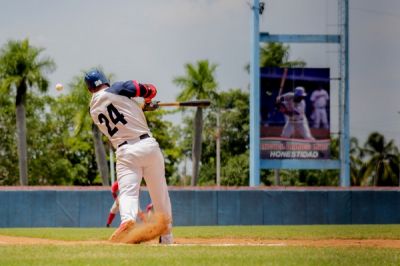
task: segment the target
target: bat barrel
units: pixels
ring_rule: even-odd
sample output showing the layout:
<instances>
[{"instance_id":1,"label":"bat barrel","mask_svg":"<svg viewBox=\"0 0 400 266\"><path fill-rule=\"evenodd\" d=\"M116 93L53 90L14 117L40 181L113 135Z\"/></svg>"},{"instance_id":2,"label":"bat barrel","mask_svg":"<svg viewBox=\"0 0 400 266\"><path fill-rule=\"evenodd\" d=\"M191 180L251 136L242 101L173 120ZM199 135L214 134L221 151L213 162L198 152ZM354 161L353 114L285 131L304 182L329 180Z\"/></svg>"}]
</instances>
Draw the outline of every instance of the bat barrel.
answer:
<instances>
[{"instance_id":1,"label":"bat barrel","mask_svg":"<svg viewBox=\"0 0 400 266\"><path fill-rule=\"evenodd\" d=\"M169 106L188 107L207 107L212 103L208 100L195 100L191 101L173 102L161 102L157 104L160 106Z\"/></svg>"},{"instance_id":2,"label":"bat barrel","mask_svg":"<svg viewBox=\"0 0 400 266\"><path fill-rule=\"evenodd\" d=\"M202 107L206 107L210 105L210 101L208 100L194 100L196 101L192 101L180 102L180 106L185 106Z\"/></svg>"}]
</instances>

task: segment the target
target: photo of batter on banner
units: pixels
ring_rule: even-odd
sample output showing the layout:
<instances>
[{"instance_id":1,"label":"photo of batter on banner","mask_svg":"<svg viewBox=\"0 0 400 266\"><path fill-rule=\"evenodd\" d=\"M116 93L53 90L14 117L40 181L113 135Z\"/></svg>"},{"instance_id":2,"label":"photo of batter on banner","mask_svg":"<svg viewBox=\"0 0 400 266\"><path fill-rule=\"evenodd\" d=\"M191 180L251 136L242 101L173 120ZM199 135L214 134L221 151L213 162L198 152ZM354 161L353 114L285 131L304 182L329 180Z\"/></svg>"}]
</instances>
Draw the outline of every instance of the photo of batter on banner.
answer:
<instances>
[{"instance_id":1,"label":"photo of batter on banner","mask_svg":"<svg viewBox=\"0 0 400 266\"><path fill-rule=\"evenodd\" d=\"M261 147L261 159L329 159L330 132L329 109L330 73L329 68L260 68L260 78L260 105L261 123L260 127Z\"/></svg>"}]
</instances>

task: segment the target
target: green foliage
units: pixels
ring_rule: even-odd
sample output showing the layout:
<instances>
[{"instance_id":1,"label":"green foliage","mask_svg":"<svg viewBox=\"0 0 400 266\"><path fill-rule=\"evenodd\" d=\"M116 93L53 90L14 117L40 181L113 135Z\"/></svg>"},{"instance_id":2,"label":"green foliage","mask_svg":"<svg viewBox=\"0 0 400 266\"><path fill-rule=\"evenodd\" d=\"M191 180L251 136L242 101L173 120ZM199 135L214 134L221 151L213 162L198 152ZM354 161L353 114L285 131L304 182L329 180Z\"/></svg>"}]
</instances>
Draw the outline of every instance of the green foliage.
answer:
<instances>
[{"instance_id":1,"label":"green foliage","mask_svg":"<svg viewBox=\"0 0 400 266\"><path fill-rule=\"evenodd\" d=\"M249 145L249 114L248 93L238 89L231 89L219 94L219 101L211 106L207 111L204 125L202 163L200 175L200 184L206 185L215 183L216 169L216 138L220 136L221 150L221 185L237 186L240 185L248 186L249 174L249 155L248 151ZM220 126L219 131L216 127L216 117L219 113L220 119Z\"/></svg>"},{"instance_id":2,"label":"green foliage","mask_svg":"<svg viewBox=\"0 0 400 266\"><path fill-rule=\"evenodd\" d=\"M302 60L289 60L290 52L290 45L285 45L281 43L272 42L261 45L260 50L260 67L306 67L306 62ZM250 66L248 63L245 67L246 72L250 72Z\"/></svg>"},{"instance_id":3,"label":"green foliage","mask_svg":"<svg viewBox=\"0 0 400 266\"><path fill-rule=\"evenodd\" d=\"M185 65L185 75L174 78L173 82L178 86L183 88L183 89L176 99L179 101L184 101L196 99L211 99L214 103L218 102L219 97L216 89L218 85L215 79L215 72L217 65L208 63L208 60L200 60L194 65L189 63ZM198 107L196 110L193 126L192 162L193 164L191 185L197 185L199 177L200 165L202 154L202 142L203 120L203 108Z\"/></svg>"},{"instance_id":4,"label":"green foliage","mask_svg":"<svg viewBox=\"0 0 400 266\"><path fill-rule=\"evenodd\" d=\"M56 98L40 95L34 92L28 93L26 108L28 134L27 138L30 185L97 185L101 184L98 174L91 126L92 122L88 112L88 107L90 96L85 87L82 89L78 88L84 85L81 78L76 77L71 84L75 84L70 92ZM0 114L0 185L18 185L18 172L16 140L15 111L14 96L11 91L10 94L0 93L0 103L2 107ZM163 121L164 111L147 113L152 132L159 142L165 156L166 164L166 175L168 179L177 180L177 167L178 159L181 153L176 142L178 138L178 132L172 128L172 123ZM107 143L105 137L103 143Z\"/></svg>"},{"instance_id":5,"label":"green foliage","mask_svg":"<svg viewBox=\"0 0 400 266\"><path fill-rule=\"evenodd\" d=\"M366 155L367 159L366 163L364 167L363 177L370 178L370 182L375 186L399 186L399 171L400 173L399 164L399 150L395 145L393 139L387 142L384 136L377 132L371 133L363 147L363 151Z\"/></svg>"},{"instance_id":6,"label":"green foliage","mask_svg":"<svg viewBox=\"0 0 400 266\"><path fill-rule=\"evenodd\" d=\"M221 170L221 185L230 186L248 186L249 182L249 152L244 153L229 157L224 161L224 165Z\"/></svg>"},{"instance_id":7,"label":"green foliage","mask_svg":"<svg viewBox=\"0 0 400 266\"><path fill-rule=\"evenodd\" d=\"M40 55L45 49L31 46L28 39L25 39L20 41L11 40L4 45L0 51L0 69L1 87L2 87L9 91L10 91L14 85L18 90L23 86L27 88L34 87L43 92L47 91L48 85L48 81L44 73L51 72L55 69L55 64L53 60L47 57L41 57ZM24 92L20 91L17 95Z\"/></svg>"},{"instance_id":8,"label":"green foliage","mask_svg":"<svg viewBox=\"0 0 400 266\"><path fill-rule=\"evenodd\" d=\"M40 55L44 49L31 46L28 39L20 41L11 40L4 45L0 51L0 92L12 94L15 88L16 121L17 129L16 131L18 139L18 152L19 176L21 185L28 185L28 179L27 150L26 145L27 141L26 116L25 106L28 89L37 89L41 92L47 91L48 85L48 81L45 75L46 72L52 72L55 68L55 63L49 58L44 58Z\"/></svg>"},{"instance_id":9,"label":"green foliage","mask_svg":"<svg viewBox=\"0 0 400 266\"><path fill-rule=\"evenodd\" d=\"M399 158L400 155L398 149L393 140L387 142L384 137L384 136L377 132L372 132L362 147L359 143L358 139L352 137L350 141L350 164L351 186L399 186L399 167L400 163ZM339 138L332 138L331 143L331 152L332 158L339 158ZM329 177L333 182L336 178ZM335 173L335 175L339 176L339 172ZM306 185L311 185L308 181ZM312 171L308 171L311 175ZM322 172L325 173L327 169ZM328 184L332 183L330 180Z\"/></svg>"},{"instance_id":10,"label":"green foliage","mask_svg":"<svg viewBox=\"0 0 400 266\"><path fill-rule=\"evenodd\" d=\"M207 98L216 99L218 96L216 90L218 85L215 79L215 72L217 65L213 64L210 64L208 60L200 60L194 65L189 63L185 64L185 75L174 78L173 81L176 85L183 88L183 89L176 99L179 101L184 101L198 99L209 99Z\"/></svg>"},{"instance_id":11,"label":"green foliage","mask_svg":"<svg viewBox=\"0 0 400 266\"><path fill-rule=\"evenodd\" d=\"M40 122L43 125L38 125L37 135L29 144L30 150L42 156L30 156L37 159L32 162L33 168L29 168L34 172L30 175L36 180L35 184L68 185L76 184L79 185L90 185L95 183L96 173L96 169L91 132L90 130L82 131L79 138L75 137L73 129L74 129L73 117L77 109L73 101L67 97L60 97L57 99L53 99L49 102L50 112L46 114L46 120ZM44 106L41 112L45 112ZM53 158L49 161L47 158Z\"/></svg>"},{"instance_id":12,"label":"green foliage","mask_svg":"<svg viewBox=\"0 0 400 266\"><path fill-rule=\"evenodd\" d=\"M164 156L165 164L165 173L168 184L174 185L179 181L178 166L179 158L181 157L182 151L177 144L177 141L179 137L179 131L173 127L172 123L163 119L163 116L168 112L161 110L156 110L158 111L145 112L149 127L154 137L155 137L161 148Z\"/></svg>"},{"instance_id":13,"label":"green foliage","mask_svg":"<svg viewBox=\"0 0 400 266\"><path fill-rule=\"evenodd\" d=\"M73 118L75 107L63 97L56 99L46 96L39 96L31 92L27 96L27 128L29 128L29 133L27 137L30 185L54 185L91 184L95 178L94 157L90 132L81 135L81 139L73 136ZM11 97L5 97L4 94L1 98L2 104L2 112L0 112L0 120L4 126L0 127L1 138L0 152L5 155L0 157L0 179L2 185L14 185L18 184L18 165L14 162L18 161L16 148L15 123L15 107L12 103Z\"/></svg>"},{"instance_id":14,"label":"green foliage","mask_svg":"<svg viewBox=\"0 0 400 266\"><path fill-rule=\"evenodd\" d=\"M0 185L18 185L19 178L16 126L16 104L25 104L26 112L29 183L33 185L97 185L101 183L97 168L94 147L92 124L88 111L90 96L81 77L83 73L72 78L70 85L71 91L64 95L55 98L41 94L47 90L48 82L45 74L55 69L55 63L49 58L41 56L44 49L30 46L28 39L20 41L9 41L0 52ZM192 64L185 64L185 75L174 78L174 83L183 89L176 99L181 100L189 100L207 98L212 100L212 107L203 109L204 122L194 120L195 111L188 109L180 109L185 111L181 127L176 127L162 118L169 113L162 110L146 113L149 126L154 136L159 142L165 158L167 180L170 185L182 185L182 178L187 185L187 177L181 177L178 173L178 165L191 156L194 137L194 125L200 133L199 125L203 123L202 136L201 170L199 176L199 185L214 185L216 181L216 139L220 137L221 151L221 185L232 186L247 186L249 179L249 94L239 89L233 89L218 93L215 72L217 65L202 60ZM350 156L351 185L359 186L398 186L400 171L400 153L393 140L387 141L379 132L373 132L362 146L355 137L351 139ZM280 170L281 186L336 186L339 182L339 170ZM279 43L270 43L261 47L261 66L294 67L305 67L305 61L289 61L289 47ZM261 170L261 180L264 185L274 185L274 170ZM339 138L331 138L331 158L339 159ZM216 128L218 114L221 128ZM108 140L103 136L103 144L108 146Z\"/></svg>"},{"instance_id":15,"label":"green foliage","mask_svg":"<svg viewBox=\"0 0 400 266\"><path fill-rule=\"evenodd\" d=\"M285 45L281 43L276 43L273 42L262 45L260 49L260 66L263 67L305 67L306 63L301 60L289 61L290 48L289 45Z\"/></svg>"},{"instance_id":16,"label":"green foliage","mask_svg":"<svg viewBox=\"0 0 400 266\"><path fill-rule=\"evenodd\" d=\"M0 115L0 185L12 185L18 183L18 164L16 163L18 160L15 135L16 128L15 113L15 107L13 103L12 98L9 94L2 93L0 89L0 104L1 108Z\"/></svg>"},{"instance_id":17,"label":"green foliage","mask_svg":"<svg viewBox=\"0 0 400 266\"><path fill-rule=\"evenodd\" d=\"M68 175L71 177L69 183L75 185L97 185L101 184L97 180L97 168L93 146L93 139L90 124L82 127L78 136L76 133L76 115L79 110L80 103L77 102L73 96L67 95L58 97L51 106L51 111L52 115L58 122L61 127L59 131L60 140L55 140L60 146L58 146L58 151L62 152L63 156L71 165Z\"/></svg>"}]
</instances>

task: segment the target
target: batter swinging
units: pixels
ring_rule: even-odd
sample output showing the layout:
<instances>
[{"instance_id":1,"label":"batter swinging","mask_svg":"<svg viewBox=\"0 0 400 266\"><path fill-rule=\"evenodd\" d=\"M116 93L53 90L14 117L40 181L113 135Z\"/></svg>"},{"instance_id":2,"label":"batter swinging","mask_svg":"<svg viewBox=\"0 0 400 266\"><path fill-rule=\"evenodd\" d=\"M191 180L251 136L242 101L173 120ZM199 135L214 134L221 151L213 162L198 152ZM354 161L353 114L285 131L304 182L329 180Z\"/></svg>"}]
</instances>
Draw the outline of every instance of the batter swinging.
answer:
<instances>
[{"instance_id":1,"label":"batter swinging","mask_svg":"<svg viewBox=\"0 0 400 266\"><path fill-rule=\"evenodd\" d=\"M157 93L155 86L148 84L142 84L135 81L117 82L111 85L105 75L97 68L86 73L84 78L92 97L90 104L90 115L103 134L107 136L116 150L116 169L119 188L119 197L121 224L111 238L111 241L119 242L129 231L133 230L137 219L140 184L144 177L155 211L164 214L172 221L171 205L165 175L164 159L158 143L151 135L142 108L133 98L142 96L145 100L145 110L154 110L158 106L151 101ZM160 238L160 242L167 244L174 243L171 231L173 222L169 222L166 230Z\"/></svg>"}]
</instances>

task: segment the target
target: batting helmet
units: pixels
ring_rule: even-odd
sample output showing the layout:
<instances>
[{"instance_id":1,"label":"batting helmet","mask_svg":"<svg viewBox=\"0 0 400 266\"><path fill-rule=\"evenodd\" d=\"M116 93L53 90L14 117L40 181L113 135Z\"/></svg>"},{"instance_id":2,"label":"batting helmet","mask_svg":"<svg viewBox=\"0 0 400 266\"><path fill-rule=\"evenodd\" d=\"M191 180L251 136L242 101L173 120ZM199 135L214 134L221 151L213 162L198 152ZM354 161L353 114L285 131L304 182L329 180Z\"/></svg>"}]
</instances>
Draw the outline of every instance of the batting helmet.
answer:
<instances>
[{"instance_id":1,"label":"batting helmet","mask_svg":"<svg viewBox=\"0 0 400 266\"><path fill-rule=\"evenodd\" d=\"M294 96L299 97L305 97L307 94L306 95L304 87L296 87L294 92Z\"/></svg>"},{"instance_id":2,"label":"batting helmet","mask_svg":"<svg viewBox=\"0 0 400 266\"><path fill-rule=\"evenodd\" d=\"M84 78L88 88L90 90L94 89L99 86L103 84L107 84L108 86L110 85L108 80L106 76L105 76L103 72L97 69L93 69L86 73Z\"/></svg>"}]
</instances>

